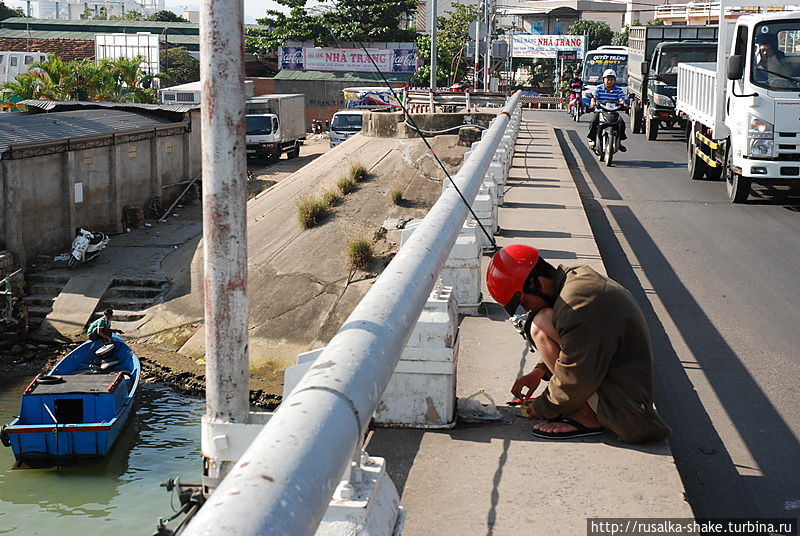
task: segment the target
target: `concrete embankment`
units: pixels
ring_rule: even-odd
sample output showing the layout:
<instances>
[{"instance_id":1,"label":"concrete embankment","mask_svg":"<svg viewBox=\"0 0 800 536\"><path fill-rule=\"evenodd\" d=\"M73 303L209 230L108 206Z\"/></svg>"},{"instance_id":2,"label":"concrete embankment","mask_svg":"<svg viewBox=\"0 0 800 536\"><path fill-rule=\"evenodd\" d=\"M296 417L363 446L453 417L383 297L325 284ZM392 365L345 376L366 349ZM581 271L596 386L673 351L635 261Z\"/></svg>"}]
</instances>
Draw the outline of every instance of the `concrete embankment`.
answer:
<instances>
[{"instance_id":1,"label":"concrete embankment","mask_svg":"<svg viewBox=\"0 0 800 536\"><path fill-rule=\"evenodd\" d=\"M298 353L326 344L368 289L375 276L389 260L396 245L387 241L381 231L381 223L388 218L422 217L440 194L442 173L420 139L374 138L358 135L323 155L248 203L248 278L251 377L260 381L265 392L281 393L283 368L294 361ZM174 285L163 303L150 310L131 333L141 341L166 351L178 352L172 361L190 360L196 364L204 357L202 243L199 238L180 247L163 262L162 268ZM355 163L365 165L370 175L319 225L310 229L302 229L296 220L297 202L303 197L335 189L337 180ZM348 241L361 236L372 241L376 257L367 270L352 272L345 252ZM466 148L457 145L458 135L432 137L431 142L440 158L454 171L460 166ZM392 205L390 194L393 189L402 189L404 200L400 205Z\"/></svg>"},{"instance_id":2,"label":"concrete embankment","mask_svg":"<svg viewBox=\"0 0 800 536\"><path fill-rule=\"evenodd\" d=\"M367 448L371 455L384 457L408 514L404 532L406 536L429 535L434 529L439 535L496 534L578 535L587 533L587 517L655 517L684 518L693 516L667 442L638 445L624 444L611 434L575 440L555 441L540 440L531 435L531 421L518 417L517 410L506 406L514 380L538 363L538 355L529 353L521 337L514 331L501 307L487 301L478 315L461 320L456 395L463 398L483 388L494 397L506 417L501 423L480 425L460 424L449 430L437 431L378 429ZM604 273L604 267L577 190L550 125L523 120L505 195L505 205L500 208L498 246L521 242L537 247L552 264L587 264ZM484 274L488 257L483 258Z\"/></svg>"}]
</instances>

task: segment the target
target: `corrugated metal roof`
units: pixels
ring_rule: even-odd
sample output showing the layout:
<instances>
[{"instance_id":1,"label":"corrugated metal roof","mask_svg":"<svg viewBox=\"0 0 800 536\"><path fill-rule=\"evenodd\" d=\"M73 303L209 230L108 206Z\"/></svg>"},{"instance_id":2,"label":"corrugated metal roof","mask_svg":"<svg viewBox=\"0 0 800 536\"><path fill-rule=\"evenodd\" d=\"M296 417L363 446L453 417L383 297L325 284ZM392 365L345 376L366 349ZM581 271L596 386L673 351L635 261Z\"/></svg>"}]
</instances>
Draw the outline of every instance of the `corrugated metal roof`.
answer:
<instances>
[{"instance_id":1,"label":"corrugated metal roof","mask_svg":"<svg viewBox=\"0 0 800 536\"><path fill-rule=\"evenodd\" d=\"M105 108L125 110L131 110L160 111L178 113L185 113L195 109L200 109L199 105L156 104L132 103L108 102L80 101L57 101L33 99L29 99L20 102L30 108L34 108L43 111L61 111L78 109Z\"/></svg>"},{"instance_id":2,"label":"corrugated metal roof","mask_svg":"<svg viewBox=\"0 0 800 536\"><path fill-rule=\"evenodd\" d=\"M29 30L12 28L0 28L0 38L20 38L43 39L65 39L88 40L94 41L99 32L92 32L72 30L65 29L61 31L34 29ZM192 35L170 34L167 35L159 34L159 41L180 45L195 45L199 46L199 35Z\"/></svg>"},{"instance_id":3,"label":"corrugated metal roof","mask_svg":"<svg viewBox=\"0 0 800 536\"><path fill-rule=\"evenodd\" d=\"M280 80L300 80L323 81L362 82L373 82L377 81L382 82L382 79L379 73L345 72L304 71L286 70L280 70L273 79ZM408 82L414 73L383 73L387 80L391 82Z\"/></svg>"},{"instance_id":4,"label":"corrugated metal roof","mask_svg":"<svg viewBox=\"0 0 800 536\"><path fill-rule=\"evenodd\" d=\"M121 27L142 27L165 28L174 28L199 29L199 24L184 22L141 21L123 20L94 20L90 19L80 20L54 19L40 19L21 17L12 17L2 21L4 25L16 25L20 24L31 25L50 25L73 26L98 26Z\"/></svg>"},{"instance_id":5,"label":"corrugated metal roof","mask_svg":"<svg viewBox=\"0 0 800 536\"><path fill-rule=\"evenodd\" d=\"M157 115L125 110L101 109L89 109L60 112L30 114L32 113L14 113L0 114L0 152L7 150L10 146L34 142L47 142L79 136L110 134L117 131L152 128L173 122L172 120L159 117Z\"/></svg>"}]
</instances>

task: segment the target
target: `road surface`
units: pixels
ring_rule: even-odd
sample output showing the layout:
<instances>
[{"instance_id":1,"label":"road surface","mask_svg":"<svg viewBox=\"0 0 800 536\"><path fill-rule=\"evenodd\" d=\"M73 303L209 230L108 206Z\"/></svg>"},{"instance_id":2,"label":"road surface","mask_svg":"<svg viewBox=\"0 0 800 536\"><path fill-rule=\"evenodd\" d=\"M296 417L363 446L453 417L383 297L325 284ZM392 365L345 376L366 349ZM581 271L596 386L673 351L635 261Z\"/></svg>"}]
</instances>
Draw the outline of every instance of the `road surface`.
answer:
<instances>
[{"instance_id":1,"label":"road surface","mask_svg":"<svg viewBox=\"0 0 800 536\"><path fill-rule=\"evenodd\" d=\"M728 203L723 182L690 181L685 166L685 143L679 135L662 133L657 141L647 142L642 135L629 134L628 152L616 154L614 166L609 169L590 154L585 138L589 116L577 125L563 111L527 111L525 117L552 123L579 190L610 276L630 289L641 305L650 326L654 345L659 410L673 428L672 449L695 516L800 516L800 403L800 192L763 191L744 206Z\"/></svg>"}]
</instances>

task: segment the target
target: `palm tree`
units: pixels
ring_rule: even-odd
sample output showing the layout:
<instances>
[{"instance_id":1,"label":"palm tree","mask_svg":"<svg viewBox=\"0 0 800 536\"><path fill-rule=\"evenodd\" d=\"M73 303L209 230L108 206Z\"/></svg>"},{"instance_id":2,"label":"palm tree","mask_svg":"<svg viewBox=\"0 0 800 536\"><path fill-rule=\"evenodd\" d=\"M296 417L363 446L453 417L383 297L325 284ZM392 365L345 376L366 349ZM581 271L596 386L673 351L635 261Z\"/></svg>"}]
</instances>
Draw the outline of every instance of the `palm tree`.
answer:
<instances>
[{"instance_id":1,"label":"palm tree","mask_svg":"<svg viewBox=\"0 0 800 536\"><path fill-rule=\"evenodd\" d=\"M7 98L15 95L24 100L29 99L34 99L38 98L42 87L42 82L40 78L30 73L24 73L14 79L4 83L2 86L2 91Z\"/></svg>"}]
</instances>

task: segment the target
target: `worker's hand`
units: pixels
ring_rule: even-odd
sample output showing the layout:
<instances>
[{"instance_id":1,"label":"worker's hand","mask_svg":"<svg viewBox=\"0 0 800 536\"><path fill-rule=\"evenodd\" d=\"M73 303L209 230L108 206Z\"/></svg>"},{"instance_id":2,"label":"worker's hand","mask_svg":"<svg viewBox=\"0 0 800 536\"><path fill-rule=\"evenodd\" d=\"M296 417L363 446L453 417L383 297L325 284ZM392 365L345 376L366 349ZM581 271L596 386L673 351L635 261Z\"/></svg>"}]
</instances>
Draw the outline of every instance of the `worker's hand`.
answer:
<instances>
[{"instance_id":1,"label":"worker's hand","mask_svg":"<svg viewBox=\"0 0 800 536\"><path fill-rule=\"evenodd\" d=\"M525 400L522 405L525 407L525 413L528 419L536 419L540 418L537 415L533 404L535 399Z\"/></svg>"},{"instance_id":2,"label":"worker's hand","mask_svg":"<svg viewBox=\"0 0 800 536\"><path fill-rule=\"evenodd\" d=\"M542 377L541 371L538 369L534 369L534 371L517 379L511 389L512 394L519 399L530 398L538 387ZM523 393L523 389L528 388L527 393Z\"/></svg>"}]
</instances>

